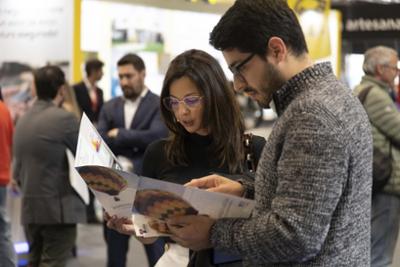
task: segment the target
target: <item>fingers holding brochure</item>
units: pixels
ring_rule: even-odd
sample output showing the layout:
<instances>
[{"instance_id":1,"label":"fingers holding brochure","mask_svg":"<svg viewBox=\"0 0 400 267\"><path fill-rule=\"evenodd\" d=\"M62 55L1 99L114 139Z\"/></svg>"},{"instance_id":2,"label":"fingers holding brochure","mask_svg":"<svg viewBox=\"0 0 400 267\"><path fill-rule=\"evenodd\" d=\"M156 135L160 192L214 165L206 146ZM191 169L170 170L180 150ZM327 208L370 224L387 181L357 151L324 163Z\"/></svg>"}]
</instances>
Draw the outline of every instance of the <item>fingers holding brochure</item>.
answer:
<instances>
[{"instance_id":1,"label":"fingers holding brochure","mask_svg":"<svg viewBox=\"0 0 400 267\"><path fill-rule=\"evenodd\" d=\"M198 187L196 188L205 189L210 192L217 192L224 193L237 196L242 196L244 191L242 184L238 182L216 174L211 175L200 178L191 180L190 182L185 184L185 186Z\"/></svg>"},{"instance_id":2,"label":"fingers holding brochure","mask_svg":"<svg viewBox=\"0 0 400 267\"><path fill-rule=\"evenodd\" d=\"M133 219L121 218L120 218L114 215L115 216L109 216L107 212L107 214L105 217L109 218L107 220L107 227L116 231L122 234L128 235L132 235L143 244L150 244L154 243L157 239L158 238L145 238L136 236L135 231L134 224L132 220Z\"/></svg>"},{"instance_id":3,"label":"fingers holding brochure","mask_svg":"<svg viewBox=\"0 0 400 267\"><path fill-rule=\"evenodd\" d=\"M181 216L172 218L167 221L168 226L170 231L172 235L170 236L174 241L183 246L191 249L197 251L212 247L210 240L210 229L216 221L208 216L202 215L189 215L187 216Z\"/></svg>"}]
</instances>

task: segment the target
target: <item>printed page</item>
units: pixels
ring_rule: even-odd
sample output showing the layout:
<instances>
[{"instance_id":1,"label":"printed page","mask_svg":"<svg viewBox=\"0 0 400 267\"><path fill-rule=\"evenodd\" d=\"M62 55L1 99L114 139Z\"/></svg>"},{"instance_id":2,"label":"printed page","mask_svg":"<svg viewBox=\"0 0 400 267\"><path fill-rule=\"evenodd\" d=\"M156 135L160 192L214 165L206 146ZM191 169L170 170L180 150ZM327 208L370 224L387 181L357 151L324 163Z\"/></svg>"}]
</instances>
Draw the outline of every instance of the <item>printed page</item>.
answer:
<instances>
[{"instance_id":1,"label":"printed page","mask_svg":"<svg viewBox=\"0 0 400 267\"><path fill-rule=\"evenodd\" d=\"M88 187L84 180L82 179L77 171L74 167L75 158L74 157L72 152L67 148L66 151L69 169L69 177L70 183L72 187L75 191L78 194L85 204L85 205L89 205L90 200Z\"/></svg>"},{"instance_id":2,"label":"printed page","mask_svg":"<svg viewBox=\"0 0 400 267\"><path fill-rule=\"evenodd\" d=\"M135 197L133 213L133 217L136 235L143 237L165 236L170 234L168 227L165 222L169 218L186 215L207 215L214 219L232 217L249 217L254 207L254 201L225 194L210 192L198 189L144 177L141 177Z\"/></svg>"},{"instance_id":3,"label":"printed page","mask_svg":"<svg viewBox=\"0 0 400 267\"><path fill-rule=\"evenodd\" d=\"M169 218L186 215L207 215L215 219L226 217L249 217L254 207L254 201L225 194L209 192L195 188L185 187L181 185L140 176L135 174L122 171L121 165L84 113L82 118L79 132L77 152L75 159L75 167L80 175L105 209L111 216L115 215L119 217L133 218L136 235L143 237L161 236L171 234L165 222Z\"/></svg>"},{"instance_id":4,"label":"printed page","mask_svg":"<svg viewBox=\"0 0 400 267\"><path fill-rule=\"evenodd\" d=\"M78 141L75 159L75 167L83 166L88 165L95 165L114 168L115 169L122 169L117 159L110 149L104 141L94 126L87 117L85 113L84 113L81 120L78 138Z\"/></svg>"},{"instance_id":5,"label":"printed page","mask_svg":"<svg viewBox=\"0 0 400 267\"><path fill-rule=\"evenodd\" d=\"M75 160L75 168L107 212L111 215L116 215L119 217L131 218L133 202L139 178L134 174L123 173L118 171L122 169L117 159L110 149L106 144L94 126L85 114L83 114L80 125L77 149Z\"/></svg>"},{"instance_id":6,"label":"printed page","mask_svg":"<svg viewBox=\"0 0 400 267\"><path fill-rule=\"evenodd\" d=\"M132 214L133 204L136 192L139 182L140 177L134 174L102 166L88 165L76 167L77 171L83 179L110 216L116 215L118 217L131 218Z\"/></svg>"}]
</instances>

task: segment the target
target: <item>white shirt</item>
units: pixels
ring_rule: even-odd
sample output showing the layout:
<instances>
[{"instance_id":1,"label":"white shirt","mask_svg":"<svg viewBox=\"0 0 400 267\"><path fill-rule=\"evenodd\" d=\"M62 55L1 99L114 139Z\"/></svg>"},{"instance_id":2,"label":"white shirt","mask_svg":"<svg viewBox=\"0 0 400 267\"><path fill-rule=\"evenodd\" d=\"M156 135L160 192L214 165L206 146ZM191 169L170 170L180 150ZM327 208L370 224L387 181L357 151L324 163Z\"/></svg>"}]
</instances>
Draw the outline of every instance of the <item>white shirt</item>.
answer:
<instances>
[{"instance_id":1,"label":"white shirt","mask_svg":"<svg viewBox=\"0 0 400 267\"><path fill-rule=\"evenodd\" d=\"M125 128L129 130L132 123L132 121L136 113L138 107L143 97L147 94L149 88L145 87L139 97L138 97L133 101L129 99L125 98L124 99L124 110Z\"/></svg>"}]
</instances>

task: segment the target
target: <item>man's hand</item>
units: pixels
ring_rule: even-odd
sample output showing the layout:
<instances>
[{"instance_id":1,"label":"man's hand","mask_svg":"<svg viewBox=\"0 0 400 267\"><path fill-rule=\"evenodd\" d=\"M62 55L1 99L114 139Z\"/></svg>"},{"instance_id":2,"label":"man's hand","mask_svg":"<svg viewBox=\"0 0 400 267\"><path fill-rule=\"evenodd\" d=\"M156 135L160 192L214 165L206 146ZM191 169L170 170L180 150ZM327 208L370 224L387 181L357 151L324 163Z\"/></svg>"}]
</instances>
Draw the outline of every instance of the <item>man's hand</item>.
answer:
<instances>
[{"instance_id":1,"label":"man's hand","mask_svg":"<svg viewBox=\"0 0 400 267\"><path fill-rule=\"evenodd\" d=\"M115 216L110 217L106 212L104 217L107 222L107 227L116 231L122 234L128 235L132 235L143 244L150 244L154 243L157 239L158 238L144 238L136 236L134 228L134 224L132 220L132 219L123 218L119 218Z\"/></svg>"},{"instance_id":2,"label":"man's hand","mask_svg":"<svg viewBox=\"0 0 400 267\"><path fill-rule=\"evenodd\" d=\"M188 216L183 216L170 219L167 221L168 227L172 234L171 238L179 244L183 246L191 249L195 251L201 250L212 247L210 240L210 231L212 226L216 221L206 216L198 215L190 215Z\"/></svg>"},{"instance_id":3,"label":"man's hand","mask_svg":"<svg viewBox=\"0 0 400 267\"><path fill-rule=\"evenodd\" d=\"M225 177L217 175L210 175L197 179L193 179L188 183L185 184L185 186L189 186L196 187L203 189L207 189L207 191L213 192L217 192L229 194L241 197L242 195L243 197L244 190L243 186L239 182L231 180Z\"/></svg>"},{"instance_id":4,"label":"man's hand","mask_svg":"<svg viewBox=\"0 0 400 267\"><path fill-rule=\"evenodd\" d=\"M118 128L114 128L107 132L107 136L111 138L116 138L118 134L119 129Z\"/></svg>"}]
</instances>

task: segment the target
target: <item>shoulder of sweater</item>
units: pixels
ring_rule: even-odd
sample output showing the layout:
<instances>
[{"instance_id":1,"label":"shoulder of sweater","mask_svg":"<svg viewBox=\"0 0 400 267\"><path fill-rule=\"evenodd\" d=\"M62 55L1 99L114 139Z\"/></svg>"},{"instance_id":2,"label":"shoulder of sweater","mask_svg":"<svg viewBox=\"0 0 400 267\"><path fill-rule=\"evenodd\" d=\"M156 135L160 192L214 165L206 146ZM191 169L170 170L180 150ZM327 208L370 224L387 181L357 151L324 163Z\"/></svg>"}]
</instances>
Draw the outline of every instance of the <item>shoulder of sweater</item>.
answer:
<instances>
[{"instance_id":1,"label":"shoulder of sweater","mask_svg":"<svg viewBox=\"0 0 400 267\"><path fill-rule=\"evenodd\" d=\"M307 126L308 127L317 127L319 132L324 131L328 132L334 136L339 140L350 138L349 133L354 126L354 124L363 123L369 125L367 119L362 116L363 109L354 97L349 93L348 97L334 95L334 94L328 96L305 97L294 103L289 109L288 115L286 116L287 124L295 128ZM358 104L361 107L354 107Z\"/></svg>"}]
</instances>

